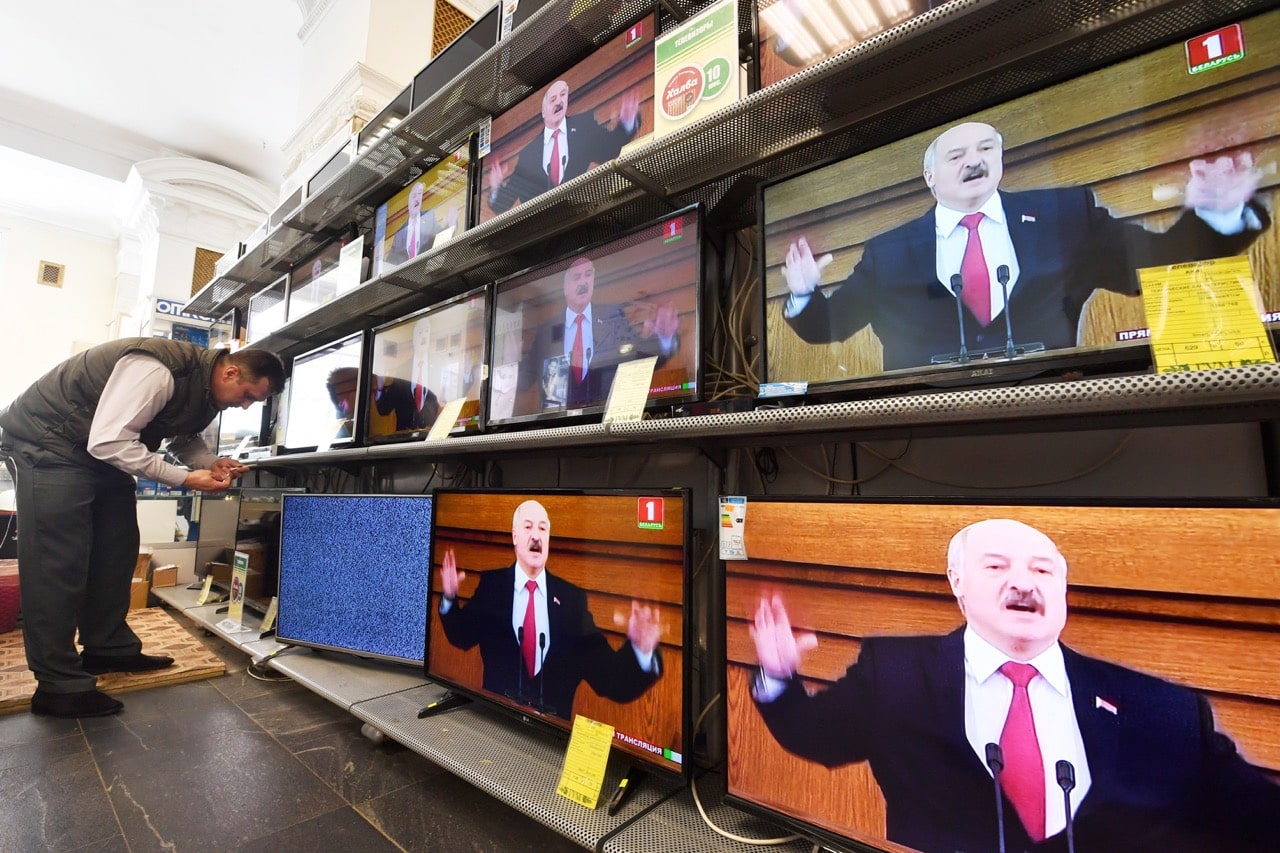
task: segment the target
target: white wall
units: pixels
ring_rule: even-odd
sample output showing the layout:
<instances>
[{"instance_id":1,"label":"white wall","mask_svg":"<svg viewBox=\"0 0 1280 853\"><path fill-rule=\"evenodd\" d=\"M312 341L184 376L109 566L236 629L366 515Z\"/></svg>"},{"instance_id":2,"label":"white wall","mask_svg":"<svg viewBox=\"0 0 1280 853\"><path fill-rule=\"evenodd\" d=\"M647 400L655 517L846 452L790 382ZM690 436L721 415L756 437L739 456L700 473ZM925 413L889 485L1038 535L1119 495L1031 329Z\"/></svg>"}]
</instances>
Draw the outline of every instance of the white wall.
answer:
<instances>
[{"instance_id":1,"label":"white wall","mask_svg":"<svg viewBox=\"0 0 1280 853\"><path fill-rule=\"evenodd\" d=\"M84 346L108 341L114 316L117 240L0 214L0 349L0 405L5 405L43 373ZM59 288L35 284L40 260L66 265L63 287Z\"/></svg>"}]
</instances>

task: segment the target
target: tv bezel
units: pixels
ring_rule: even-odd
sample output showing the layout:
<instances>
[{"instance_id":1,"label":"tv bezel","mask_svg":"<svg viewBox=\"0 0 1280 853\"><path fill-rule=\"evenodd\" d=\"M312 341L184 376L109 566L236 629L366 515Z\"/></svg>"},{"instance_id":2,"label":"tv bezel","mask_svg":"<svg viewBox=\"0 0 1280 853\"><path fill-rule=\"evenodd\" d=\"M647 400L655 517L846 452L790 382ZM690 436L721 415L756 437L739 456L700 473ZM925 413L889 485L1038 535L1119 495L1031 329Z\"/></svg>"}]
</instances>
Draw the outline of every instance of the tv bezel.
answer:
<instances>
[{"instance_id":1,"label":"tv bezel","mask_svg":"<svg viewBox=\"0 0 1280 853\"><path fill-rule=\"evenodd\" d=\"M459 78L464 71L491 49L497 42L498 31L501 21L501 3L497 3L485 11L451 41L414 75L411 86L410 113L416 109ZM447 61L453 58L450 52L461 45L465 38L477 42L476 36L485 36L480 42L484 46L470 62L458 69L446 79L436 81L431 92L421 91L431 79L434 71L437 76L442 66L441 60Z\"/></svg>"},{"instance_id":2,"label":"tv bezel","mask_svg":"<svg viewBox=\"0 0 1280 853\"><path fill-rule=\"evenodd\" d=\"M275 641L283 645L290 645L348 654L363 659L386 661L417 667L425 667L425 644L423 660L329 644L287 636L285 623L286 603L283 595L284 577L284 532L287 504L290 498L297 498L327 500L340 499L406 500L425 501L432 511L432 521L430 527L434 529L434 494L373 494L287 492L281 495L281 513L280 540L278 544L277 590L277 615ZM430 566L428 563L426 579L428 590L430 585Z\"/></svg>"},{"instance_id":3,"label":"tv bezel","mask_svg":"<svg viewBox=\"0 0 1280 853\"><path fill-rule=\"evenodd\" d=\"M1041 381L1068 381L1088 376L1149 375L1156 367L1148 338L1113 342L1105 346L1063 347L1008 359L1000 355L974 359L966 363L932 364L849 377L817 380L775 379L771 376L770 335L767 319L770 299L766 278L767 271L766 240L767 195L771 189L845 161L851 161L923 133L939 133L954 125L1027 98L1043 97L1045 91L1181 44L1181 39L1160 39L1117 59L1079 64L1042 87L965 110L934 114L935 125L861 141L859 147L816 160L790 172L761 182L756 189L756 248L761 279L759 306L761 321L761 385L775 381L807 384L804 392L792 399L808 402L833 402L942 389L999 387ZM1280 321L1263 325L1275 351L1280 352ZM1268 12L1249 13L1241 22L1257 20ZM901 27L936 10L930 10L894 26ZM820 285L811 298L821 297L824 286ZM894 226L870 236L877 237L899 226ZM1076 186L1069 183L1054 183L1054 187ZM825 287L830 290L844 285L839 283ZM1049 109L1047 101L1039 105L1041 110ZM878 188L873 188L863 195L874 194ZM816 348L825 344L807 344Z\"/></svg>"},{"instance_id":4,"label":"tv bezel","mask_svg":"<svg viewBox=\"0 0 1280 853\"><path fill-rule=\"evenodd\" d=\"M750 503L795 504L916 506L987 507L1036 507L1136 509L1240 509L1280 510L1280 497L1219 497L1199 499L1115 497L991 497L894 496L770 495L720 495L718 501L723 502L728 497L746 497L749 512ZM818 824L806 821L802 817L762 805L731 790L729 769L733 740L728 699L730 660L725 636L719 646L724 650L719 676L727 697L719 710L720 722L726 739L724 803L749 813L777 822L832 849L854 853L871 853L880 849L869 843L838 834ZM723 611L712 616L726 633L729 619L727 596L729 576L727 563L740 561L726 561L725 569L721 574L720 602ZM940 534L949 538L955 531ZM945 577L940 577L939 584L946 583ZM886 836L883 841L893 844Z\"/></svg>"},{"instance_id":5,"label":"tv bezel","mask_svg":"<svg viewBox=\"0 0 1280 853\"><path fill-rule=\"evenodd\" d=\"M441 495L485 495L511 499L513 508L519 501L544 497L649 497L680 498L684 533L683 562L681 577L682 668L680 721L681 761L677 770L664 760L660 764L639 747L631 749L615 744L620 753L641 764L648 770L684 782L691 778L692 766L694 681L693 676L695 630L692 574L694 541L692 522L693 490L687 487L663 487L650 489L639 488L525 489L436 489L431 524L431 552L428 568L426 633L423 672L426 679L522 722L565 738L571 734L573 716L566 720L538 713L513 701L501 701L489 694L440 676L431 671L431 631L433 622L440 617L432 603L435 586L437 531ZM608 725L610 720L597 720Z\"/></svg>"},{"instance_id":6,"label":"tv bezel","mask_svg":"<svg viewBox=\"0 0 1280 853\"><path fill-rule=\"evenodd\" d=\"M493 362L499 292L515 280L554 266L586 253L594 252L618 242L630 239L648 229L656 229L663 223L680 216L695 216L697 225L695 297L695 326L692 344L696 346L693 370L696 386L694 392L646 399L645 412L700 401L705 395L706 352L705 345L709 294L714 292L713 271L708 269L709 247L707 216L701 203L694 203L643 224L631 228L610 239L582 246L494 281L490 296L486 347L489 363L487 393L491 398L493 375L497 366ZM607 396L597 404L572 409L566 408L542 411L496 420L492 419L491 399L485 401L485 430L501 430L551 422L558 424L569 424L604 415L608 401Z\"/></svg>"},{"instance_id":7,"label":"tv bezel","mask_svg":"<svg viewBox=\"0 0 1280 853\"><path fill-rule=\"evenodd\" d=\"M444 301L375 327L368 332L368 352L362 370L367 396L371 388L378 335L389 329L449 310L476 298L483 298L481 356L475 368L481 372L476 425L472 428L453 426L447 433L451 435L463 435L480 432L484 429L488 398L488 360L490 316L492 308L490 292L492 285L482 285ZM362 439L367 446L419 441L425 438L432 427L376 436L370 435L369 424L371 416L366 405Z\"/></svg>"},{"instance_id":8,"label":"tv bezel","mask_svg":"<svg viewBox=\"0 0 1280 853\"><path fill-rule=\"evenodd\" d=\"M281 416L285 419L285 429L276 448L282 454L312 452L318 450L318 445L289 445L285 443L288 436L288 424L294 414L292 410L295 403L298 390L293 379L297 363L322 354L327 351L340 349L352 341L358 341L360 363L357 367L357 385L350 437L335 438L329 445L329 450L358 446L365 415L363 401L365 374L364 365L368 355L368 334L362 330L301 353L291 359L288 373L287 400L283 400Z\"/></svg>"}]
</instances>

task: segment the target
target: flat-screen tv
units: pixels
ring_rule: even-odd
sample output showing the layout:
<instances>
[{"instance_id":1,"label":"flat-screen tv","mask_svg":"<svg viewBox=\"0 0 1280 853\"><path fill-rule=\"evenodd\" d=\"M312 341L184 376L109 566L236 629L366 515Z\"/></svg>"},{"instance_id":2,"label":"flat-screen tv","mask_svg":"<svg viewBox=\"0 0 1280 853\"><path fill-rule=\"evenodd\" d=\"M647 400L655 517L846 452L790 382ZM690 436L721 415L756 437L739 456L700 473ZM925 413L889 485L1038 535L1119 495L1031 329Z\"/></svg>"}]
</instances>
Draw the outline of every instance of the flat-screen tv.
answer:
<instances>
[{"instance_id":1,"label":"flat-screen tv","mask_svg":"<svg viewBox=\"0 0 1280 853\"><path fill-rule=\"evenodd\" d=\"M373 278L380 277L398 266L447 242L467 229L469 151L464 147L434 165L393 197L376 208L374 226Z\"/></svg>"},{"instance_id":2,"label":"flat-screen tv","mask_svg":"<svg viewBox=\"0 0 1280 853\"><path fill-rule=\"evenodd\" d=\"M492 120L490 152L481 159L479 222L483 222L619 156L622 148L633 140L653 131L654 54L655 19L649 15L609 41L583 60Z\"/></svg>"},{"instance_id":3,"label":"flat-screen tv","mask_svg":"<svg viewBox=\"0 0 1280 853\"><path fill-rule=\"evenodd\" d=\"M1251 303L1273 327L1280 311L1274 207L1277 183L1271 142L1280 126L1275 77L1280 61L1272 51L1249 51L1232 62L1189 74L1187 46L1178 42L769 186L762 191L767 381L807 383L810 394L1020 380L1039 375L1146 372L1152 364L1148 315L1167 316L1159 310L1145 310L1137 269L1157 268L1212 284L1220 304ZM1280 37L1280 14L1273 12L1242 22L1245 43L1265 46ZM1170 270L1170 264L1244 255L1251 273L1224 279L1203 266ZM1208 335L1206 345L1227 343Z\"/></svg>"},{"instance_id":4,"label":"flat-screen tv","mask_svg":"<svg viewBox=\"0 0 1280 853\"><path fill-rule=\"evenodd\" d=\"M433 522L426 675L463 695L484 700L521 717L567 732L576 713L614 727L614 746L636 761L667 774L685 774L690 735L690 658L685 641L689 635L690 508L687 490L597 491L436 491Z\"/></svg>"},{"instance_id":5,"label":"flat-screen tv","mask_svg":"<svg viewBox=\"0 0 1280 853\"><path fill-rule=\"evenodd\" d=\"M656 358L649 393L649 404L669 404L697 398L701 385L701 304L704 257L697 207L683 210L612 241L586 249L496 283L489 352L491 364L487 423L505 425L599 413L604 410L618 366L641 358Z\"/></svg>"},{"instance_id":6,"label":"flat-screen tv","mask_svg":"<svg viewBox=\"0 0 1280 853\"><path fill-rule=\"evenodd\" d=\"M759 77L761 86L768 86L827 59L930 9L944 4L948 0L756 0L757 23L759 38Z\"/></svg>"},{"instance_id":7,"label":"flat-screen tv","mask_svg":"<svg viewBox=\"0 0 1280 853\"><path fill-rule=\"evenodd\" d=\"M287 321L293 322L338 297L342 291L338 272L343 241L335 239L294 267L289 275L289 298L287 302Z\"/></svg>"},{"instance_id":8,"label":"flat-screen tv","mask_svg":"<svg viewBox=\"0 0 1280 853\"><path fill-rule=\"evenodd\" d=\"M354 442L361 410L358 389L363 358L364 334L358 333L340 341L315 349L293 359L282 416L284 422L282 450L294 452L348 446Z\"/></svg>"},{"instance_id":9,"label":"flat-screen tv","mask_svg":"<svg viewBox=\"0 0 1280 853\"><path fill-rule=\"evenodd\" d=\"M250 297L248 307L246 323L246 341L251 344L260 341L280 328L286 323L286 311L288 295L288 275L281 277L259 292Z\"/></svg>"},{"instance_id":10,"label":"flat-screen tv","mask_svg":"<svg viewBox=\"0 0 1280 853\"><path fill-rule=\"evenodd\" d=\"M245 606L264 615L278 587L278 549L280 538L281 498L285 493L303 493L304 489L238 487L218 495L205 495L201 497L195 571L201 581L211 573L214 579L213 587L225 595L231 591L234 552L239 551L248 557L248 571L245 581Z\"/></svg>"},{"instance_id":11,"label":"flat-screen tv","mask_svg":"<svg viewBox=\"0 0 1280 853\"><path fill-rule=\"evenodd\" d=\"M480 430L486 341L486 288L480 288L373 330L367 394L367 443L424 439L449 403L460 398L465 400L449 432L462 433Z\"/></svg>"},{"instance_id":12,"label":"flat-screen tv","mask_svg":"<svg viewBox=\"0 0 1280 853\"><path fill-rule=\"evenodd\" d=\"M267 402L252 403L248 408L233 407L223 410L219 417L216 447L217 456L239 459L255 458L268 452L269 442L265 441L266 427Z\"/></svg>"},{"instance_id":13,"label":"flat-screen tv","mask_svg":"<svg viewBox=\"0 0 1280 853\"><path fill-rule=\"evenodd\" d=\"M421 665L424 661L425 603L432 520L432 496L422 495L372 495L290 494L283 497L280 525L278 615L277 640L282 643L345 652L364 657Z\"/></svg>"},{"instance_id":14,"label":"flat-screen tv","mask_svg":"<svg viewBox=\"0 0 1280 853\"><path fill-rule=\"evenodd\" d=\"M728 796L733 803L783 820L839 849L1021 851L1044 838L1048 849L1109 850L1273 850L1280 844L1280 678L1277 672L1280 558L1274 547L1280 504L1271 499L1208 503L1098 502L995 503L721 497L721 546L725 567Z\"/></svg>"},{"instance_id":15,"label":"flat-screen tv","mask_svg":"<svg viewBox=\"0 0 1280 853\"><path fill-rule=\"evenodd\" d=\"M434 57L414 78L412 89L412 105L414 109L431 98L453 81L496 43L500 7L496 4L459 35Z\"/></svg>"}]
</instances>

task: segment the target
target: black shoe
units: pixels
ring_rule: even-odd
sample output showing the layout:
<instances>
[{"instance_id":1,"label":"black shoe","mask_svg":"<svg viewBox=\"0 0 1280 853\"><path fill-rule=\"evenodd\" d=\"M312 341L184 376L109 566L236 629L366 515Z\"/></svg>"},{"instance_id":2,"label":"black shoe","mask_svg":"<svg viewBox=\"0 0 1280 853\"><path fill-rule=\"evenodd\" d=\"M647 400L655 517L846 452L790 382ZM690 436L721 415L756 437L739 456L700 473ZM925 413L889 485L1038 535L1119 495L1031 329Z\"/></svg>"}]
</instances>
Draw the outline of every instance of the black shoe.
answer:
<instances>
[{"instance_id":1,"label":"black shoe","mask_svg":"<svg viewBox=\"0 0 1280 853\"><path fill-rule=\"evenodd\" d=\"M148 655L140 652L132 655L120 656L97 655L85 652L82 656L82 665L85 672L94 675L99 675L111 672L142 672L162 669L173 665L174 658L167 656Z\"/></svg>"},{"instance_id":2,"label":"black shoe","mask_svg":"<svg viewBox=\"0 0 1280 853\"><path fill-rule=\"evenodd\" d=\"M38 687L32 697L30 709L32 714L60 718L74 718L106 716L120 712L123 708L123 703L97 690L92 690L67 693L49 693Z\"/></svg>"}]
</instances>

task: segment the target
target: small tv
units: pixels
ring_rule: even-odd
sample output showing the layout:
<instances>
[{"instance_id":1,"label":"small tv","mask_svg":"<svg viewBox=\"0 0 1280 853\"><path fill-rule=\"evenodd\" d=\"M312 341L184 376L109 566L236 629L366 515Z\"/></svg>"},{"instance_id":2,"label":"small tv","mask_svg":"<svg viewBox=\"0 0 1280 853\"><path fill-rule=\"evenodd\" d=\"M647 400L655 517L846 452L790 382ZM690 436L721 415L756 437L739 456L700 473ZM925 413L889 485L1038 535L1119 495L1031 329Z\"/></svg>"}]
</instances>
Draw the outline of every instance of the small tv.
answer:
<instances>
[{"instance_id":1,"label":"small tv","mask_svg":"<svg viewBox=\"0 0 1280 853\"><path fill-rule=\"evenodd\" d=\"M738 558L725 560L727 794L732 804L782 821L835 850L1028 850L1033 824L1046 849L1117 850L1264 850L1280 844L1280 680L1273 665L1280 597L1272 580L1280 568L1272 540L1280 522L1280 503L1271 498L1205 502L1106 501L1016 502L721 497L721 544ZM1022 773L1016 737L1004 737L1017 689L1003 669L1009 661L1034 665L1026 691L1041 749L1031 753L1043 774L1038 797L1013 794L1036 770ZM1039 800L1040 815L1020 811Z\"/></svg>"},{"instance_id":2,"label":"small tv","mask_svg":"<svg viewBox=\"0 0 1280 853\"><path fill-rule=\"evenodd\" d=\"M474 22L436 55L427 64L414 78L412 89L412 105L414 109L429 100L458 77L496 43L500 7L495 5Z\"/></svg>"},{"instance_id":3,"label":"small tv","mask_svg":"<svg viewBox=\"0 0 1280 853\"><path fill-rule=\"evenodd\" d=\"M762 193L762 238L766 326L766 380L806 384L809 395L834 397L964 384L1014 383L1033 378L1150 372L1153 363L1148 315L1166 316L1144 304L1139 269L1175 274L1178 264L1205 261L1193 269L1212 278L1207 262L1243 255L1249 272L1215 286L1220 302L1253 303L1264 324L1259 350L1269 349L1265 325L1275 329L1280 307L1274 216L1277 180L1271 167L1277 58L1268 51L1247 52L1236 61L1189 74L1187 47L1180 41L1058 84L767 186ZM1246 44L1269 44L1280 35L1280 14L1273 12L1241 22Z\"/></svg>"},{"instance_id":4,"label":"small tv","mask_svg":"<svg viewBox=\"0 0 1280 853\"><path fill-rule=\"evenodd\" d=\"M268 452L268 442L263 440L266 430L267 402L257 402L246 408L233 407L223 410L219 417L216 450L218 456L239 459L247 459L256 458Z\"/></svg>"},{"instance_id":5,"label":"small tv","mask_svg":"<svg viewBox=\"0 0 1280 853\"><path fill-rule=\"evenodd\" d=\"M277 640L282 643L348 653L356 656L422 666L424 661L425 611L433 500L429 495L372 495L284 494L280 519L278 617Z\"/></svg>"},{"instance_id":6,"label":"small tv","mask_svg":"<svg viewBox=\"0 0 1280 853\"><path fill-rule=\"evenodd\" d=\"M583 249L561 259L495 283L489 354L491 363L487 423L498 427L597 414L604 410L617 369L625 363L650 356L656 359L648 397L649 406L672 404L697 398L701 387L701 311L704 254L700 210L692 206L612 241Z\"/></svg>"},{"instance_id":7,"label":"small tv","mask_svg":"<svg viewBox=\"0 0 1280 853\"><path fill-rule=\"evenodd\" d=\"M665 774L685 776L690 742L690 667L691 607L687 606L690 564L690 503L687 489L588 491L484 491L436 490L434 505L425 670L428 678L445 685L457 696L478 699L539 726L567 734L577 713L614 727L613 745L631 760Z\"/></svg>"},{"instance_id":8,"label":"small tv","mask_svg":"<svg viewBox=\"0 0 1280 853\"><path fill-rule=\"evenodd\" d=\"M261 291L250 297L248 307L246 323L246 341L250 344L259 342L285 325L288 294L288 275L281 277Z\"/></svg>"},{"instance_id":9,"label":"small tv","mask_svg":"<svg viewBox=\"0 0 1280 853\"><path fill-rule=\"evenodd\" d=\"M280 449L289 452L308 451L348 446L354 443L361 410L359 388L364 342L364 333L359 333L293 358L283 416L285 423L284 434Z\"/></svg>"},{"instance_id":10,"label":"small tv","mask_svg":"<svg viewBox=\"0 0 1280 853\"><path fill-rule=\"evenodd\" d=\"M486 221L618 157L626 144L653 132L654 51L655 17L645 17L493 120L489 153L481 159L479 222Z\"/></svg>"},{"instance_id":11,"label":"small tv","mask_svg":"<svg viewBox=\"0 0 1280 853\"><path fill-rule=\"evenodd\" d=\"M466 230L467 224L469 155L465 146L437 163L391 198L376 208L374 226L373 278L380 277L406 262L446 243Z\"/></svg>"},{"instance_id":12,"label":"small tv","mask_svg":"<svg viewBox=\"0 0 1280 853\"><path fill-rule=\"evenodd\" d=\"M756 0L757 25L759 36L759 79L762 87L771 85L833 56L935 7L944 5L948 0Z\"/></svg>"},{"instance_id":13,"label":"small tv","mask_svg":"<svg viewBox=\"0 0 1280 853\"><path fill-rule=\"evenodd\" d=\"M480 288L373 330L366 406L367 444L424 439L449 403L460 398L465 400L449 433L466 433L480 430L486 341L486 288Z\"/></svg>"},{"instance_id":14,"label":"small tv","mask_svg":"<svg viewBox=\"0 0 1280 853\"><path fill-rule=\"evenodd\" d=\"M333 240L291 269L289 280L289 298L287 304L287 322L293 322L338 297L341 292L338 271L343 241Z\"/></svg>"}]
</instances>

